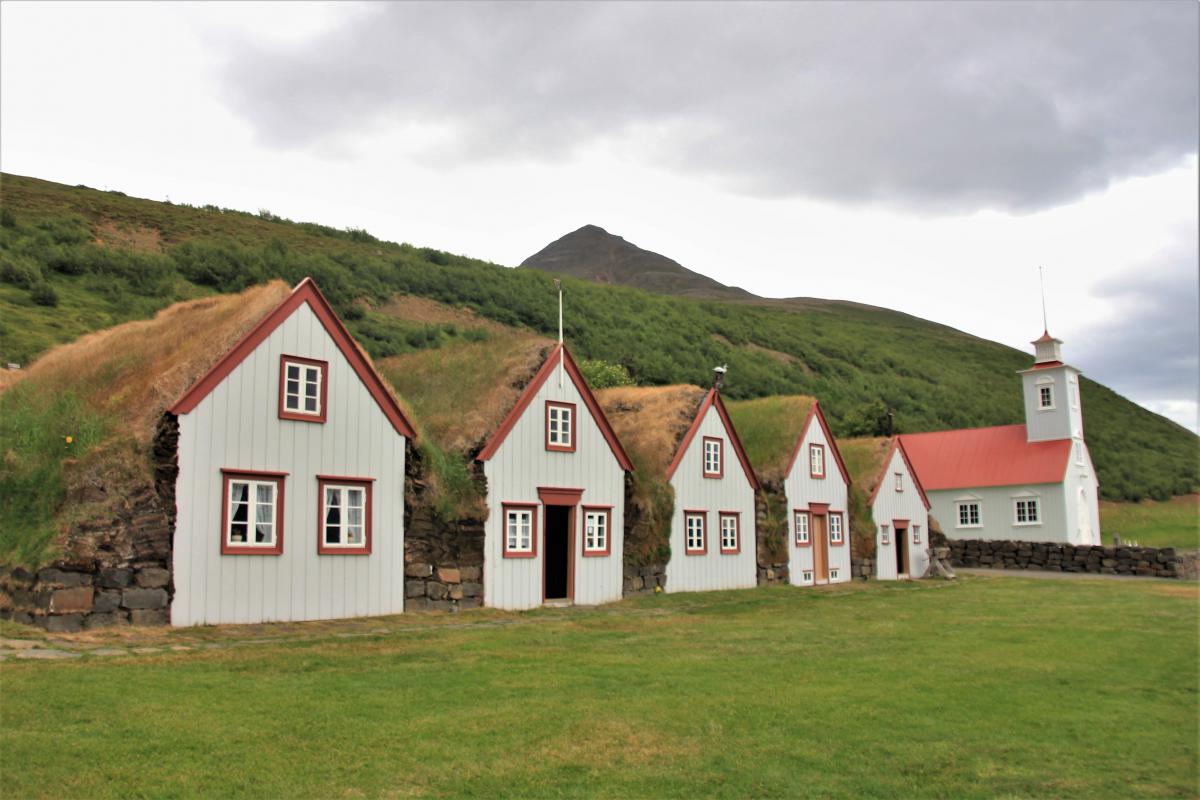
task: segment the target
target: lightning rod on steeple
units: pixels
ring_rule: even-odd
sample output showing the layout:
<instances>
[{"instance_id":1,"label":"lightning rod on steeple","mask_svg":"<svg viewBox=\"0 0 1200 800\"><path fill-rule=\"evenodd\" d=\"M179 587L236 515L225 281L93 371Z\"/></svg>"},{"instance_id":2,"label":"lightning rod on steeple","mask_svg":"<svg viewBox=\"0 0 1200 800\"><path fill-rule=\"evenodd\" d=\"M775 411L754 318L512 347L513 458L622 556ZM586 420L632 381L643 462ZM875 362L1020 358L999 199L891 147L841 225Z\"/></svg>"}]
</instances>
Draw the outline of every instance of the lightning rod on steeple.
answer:
<instances>
[{"instance_id":1,"label":"lightning rod on steeple","mask_svg":"<svg viewBox=\"0 0 1200 800\"><path fill-rule=\"evenodd\" d=\"M1043 314L1044 332L1048 334L1048 326L1046 308L1044 284L1043 266L1039 266L1039 281L1041 293L1042 308Z\"/></svg>"}]
</instances>

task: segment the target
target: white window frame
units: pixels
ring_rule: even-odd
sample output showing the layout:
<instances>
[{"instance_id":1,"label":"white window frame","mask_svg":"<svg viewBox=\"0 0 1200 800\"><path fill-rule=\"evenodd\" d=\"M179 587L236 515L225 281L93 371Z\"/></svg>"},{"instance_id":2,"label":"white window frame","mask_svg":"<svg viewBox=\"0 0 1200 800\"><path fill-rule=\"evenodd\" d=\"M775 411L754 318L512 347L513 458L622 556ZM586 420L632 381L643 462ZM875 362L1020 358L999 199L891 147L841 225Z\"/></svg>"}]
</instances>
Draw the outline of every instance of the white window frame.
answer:
<instances>
[{"instance_id":1,"label":"white window frame","mask_svg":"<svg viewBox=\"0 0 1200 800\"><path fill-rule=\"evenodd\" d=\"M288 414L293 414L308 417L319 418L323 416L322 404L324 393L325 370L321 365L296 357L282 356L282 381L283 411ZM294 367L299 370L296 393L289 391L290 376L288 371ZM311 385L314 390L315 410L305 409L303 401L309 397L307 389ZM298 402L296 408L289 405L293 398ZM313 372L316 376L315 380L309 380Z\"/></svg>"},{"instance_id":2,"label":"white window frame","mask_svg":"<svg viewBox=\"0 0 1200 800\"><path fill-rule=\"evenodd\" d=\"M1040 379L1036 382L1035 387L1037 394L1037 407L1039 411L1048 411L1055 410L1056 406L1055 399L1055 381L1051 378L1045 377ZM1045 398L1043 394L1043 390L1048 390L1049 402L1045 402Z\"/></svg>"},{"instance_id":3,"label":"white window frame","mask_svg":"<svg viewBox=\"0 0 1200 800\"><path fill-rule=\"evenodd\" d=\"M704 477L714 478L723 476L723 440L716 437L705 437L702 442L703 463L702 468Z\"/></svg>"},{"instance_id":4,"label":"white window frame","mask_svg":"<svg viewBox=\"0 0 1200 800\"><path fill-rule=\"evenodd\" d=\"M961 529L983 528L982 515L982 504L981 500L975 499L966 500L956 501L955 506L955 517L956 523L955 527ZM963 523L963 510L974 505L975 511L976 522L969 522L970 516L968 511L968 522Z\"/></svg>"},{"instance_id":5,"label":"white window frame","mask_svg":"<svg viewBox=\"0 0 1200 800\"><path fill-rule=\"evenodd\" d=\"M802 583L813 583L813 570L802 570Z\"/></svg>"},{"instance_id":6,"label":"white window frame","mask_svg":"<svg viewBox=\"0 0 1200 800\"><path fill-rule=\"evenodd\" d=\"M912 543L916 545L921 545L921 525L912 525Z\"/></svg>"},{"instance_id":7,"label":"white window frame","mask_svg":"<svg viewBox=\"0 0 1200 800\"><path fill-rule=\"evenodd\" d=\"M836 567L829 568L829 578L831 581L839 579L840 575L840 569Z\"/></svg>"},{"instance_id":8,"label":"white window frame","mask_svg":"<svg viewBox=\"0 0 1200 800\"><path fill-rule=\"evenodd\" d=\"M809 512L805 511L796 511L794 514L794 541L797 547L806 547L811 545L810 516Z\"/></svg>"},{"instance_id":9,"label":"white window frame","mask_svg":"<svg viewBox=\"0 0 1200 800\"><path fill-rule=\"evenodd\" d=\"M903 473L901 472L894 473L895 485L895 490L898 494L904 491Z\"/></svg>"},{"instance_id":10,"label":"white window frame","mask_svg":"<svg viewBox=\"0 0 1200 800\"><path fill-rule=\"evenodd\" d=\"M537 528L536 530L538 510L534 505L514 505L503 507L502 556L507 557L534 557L536 553ZM514 518L516 526L515 537L513 532Z\"/></svg>"},{"instance_id":11,"label":"white window frame","mask_svg":"<svg viewBox=\"0 0 1200 800\"><path fill-rule=\"evenodd\" d=\"M1013 498L1013 525L1018 527L1039 526L1043 523L1040 512L1040 497L1034 496L1021 496ZM1024 504L1026 520L1021 522L1022 504ZM1032 509L1032 519L1030 515L1030 509Z\"/></svg>"},{"instance_id":12,"label":"white window frame","mask_svg":"<svg viewBox=\"0 0 1200 800\"><path fill-rule=\"evenodd\" d=\"M706 522L707 512L695 511L684 511L685 555L704 555L707 551L707 526ZM693 537L693 531L698 531L698 537ZM698 546L694 545L693 541L698 541ZM692 525L698 521L698 525Z\"/></svg>"},{"instance_id":13,"label":"white window frame","mask_svg":"<svg viewBox=\"0 0 1200 800\"><path fill-rule=\"evenodd\" d=\"M819 444L809 444L810 462L810 477L815 478L825 478L825 450L823 446Z\"/></svg>"},{"instance_id":14,"label":"white window frame","mask_svg":"<svg viewBox=\"0 0 1200 800\"><path fill-rule=\"evenodd\" d=\"M571 452L575 451L575 432L574 419L576 411L574 404L555 401L546 401L546 425L545 440L547 449L558 451Z\"/></svg>"},{"instance_id":15,"label":"white window frame","mask_svg":"<svg viewBox=\"0 0 1200 800\"><path fill-rule=\"evenodd\" d=\"M584 556L610 555L611 523L611 508L585 507L583 511L584 515Z\"/></svg>"},{"instance_id":16,"label":"white window frame","mask_svg":"<svg viewBox=\"0 0 1200 800\"><path fill-rule=\"evenodd\" d=\"M236 470L223 470L221 551L223 555L277 555L282 553L284 473L266 473L240 472ZM235 524L245 525L246 541L234 541L233 536L234 518L239 508L244 505L246 509L246 520ZM259 525L269 526L270 539L261 542L251 540L257 535ZM246 501L237 501L234 497L234 488L240 485L247 486ZM259 522L258 517L259 507L270 508L270 520ZM270 501L264 501L259 499L259 488L270 488Z\"/></svg>"},{"instance_id":17,"label":"white window frame","mask_svg":"<svg viewBox=\"0 0 1200 800\"><path fill-rule=\"evenodd\" d=\"M881 545L885 546L890 544L890 537L889 526L885 524L880 526L880 531Z\"/></svg>"},{"instance_id":18,"label":"white window frame","mask_svg":"<svg viewBox=\"0 0 1200 800\"><path fill-rule=\"evenodd\" d=\"M722 554L735 554L740 552L740 516L733 512L720 512L718 516L719 522L720 550ZM728 538L727 533L732 529L732 538ZM726 522L731 522L733 526L727 526Z\"/></svg>"},{"instance_id":19,"label":"white window frame","mask_svg":"<svg viewBox=\"0 0 1200 800\"><path fill-rule=\"evenodd\" d=\"M844 544L844 530L843 515L838 512L829 512L828 517L830 536L830 545L840 545Z\"/></svg>"},{"instance_id":20,"label":"white window frame","mask_svg":"<svg viewBox=\"0 0 1200 800\"><path fill-rule=\"evenodd\" d=\"M351 482L342 483L322 480L320 484L321 497L320 544L322 550L336 550L359 551L367 549L370 543L370 521L369 516L371 509L370 484ZM331 506L328 493L332 491L338 493L340 502L338 506L343 512L342 519L336 526L343 541L330 543L328 536L330 526L327 521ZM357 507L361 511L360 523L356 526L352 526L348 521L349 511L355 507L348 504L349 494L354 491L362 492L361 505ZM359 527L360 541L352 543L347 541L347 531L353 527Z\"/></svg>"}]
</instances>

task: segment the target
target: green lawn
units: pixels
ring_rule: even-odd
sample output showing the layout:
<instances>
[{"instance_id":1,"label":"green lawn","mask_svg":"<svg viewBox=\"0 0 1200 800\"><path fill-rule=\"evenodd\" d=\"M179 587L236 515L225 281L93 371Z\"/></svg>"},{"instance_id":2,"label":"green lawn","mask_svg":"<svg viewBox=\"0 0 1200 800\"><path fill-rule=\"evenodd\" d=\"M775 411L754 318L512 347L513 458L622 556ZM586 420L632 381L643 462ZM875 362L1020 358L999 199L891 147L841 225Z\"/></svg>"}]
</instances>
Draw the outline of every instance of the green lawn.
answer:
<instances>
[{"instance_id":1,"label":"green lawn","mask_svg":"<svg viewBox=\"0 0 1200 800\"><path fill-rule=\"evenodd\" d=\"M651 597L599 609L381 620L386 632L341 639L330 626L313 626L314 638L182 653L0 664L0 795L7 797L295 796L642 797L1192 797L1197 791L1198 588L1194 583L967 578L958 583L860 584L828 590L775 589ZM208 630L202 639L252 635ZM167 641L186 641L196 633L171 632Z\"/></svg>"},{"instance_id":2,"label":"green lawn","mask_svg":"<svg viewBox=\"0 0 1200 800\"><path fill-rule=\"evenodd\" d=\"M1135 541L1144 546L1173 547L1192 549L1200 548L1200 495L1193 494L1173 498L1164 502L1148 500L1139 503L1101 502L1101 528L1106 544L1112 541L1112 535L1120 535L1123 541Z\"/></svg>"}]
</instances>

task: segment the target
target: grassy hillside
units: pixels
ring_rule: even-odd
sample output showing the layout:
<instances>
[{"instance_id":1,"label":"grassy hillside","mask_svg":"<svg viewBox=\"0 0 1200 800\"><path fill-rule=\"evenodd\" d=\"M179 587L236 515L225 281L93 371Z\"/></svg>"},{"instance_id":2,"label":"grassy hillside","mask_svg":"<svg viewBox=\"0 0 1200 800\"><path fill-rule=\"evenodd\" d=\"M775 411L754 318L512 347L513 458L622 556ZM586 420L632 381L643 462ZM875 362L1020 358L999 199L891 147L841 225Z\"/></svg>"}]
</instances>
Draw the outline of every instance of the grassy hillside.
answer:
<instances>
[{"instance_id":1,"label":"grassy hillside","mask_svg":"<svg viewBox=\"0 0 1200 800\"><path fill-rule=\"evenodd\" d=\"M424 248L379 241L365 232L282 220L270 214L174 205L4 174L0 184L0 361L28 362L52 346L124 320L145 317L175 300L240 289L278 277L294 284L308 274L315 278L372 356L382 359L482 336L452 321L426 320L388 311L396 295L416 295L471 309L474 315L536 334L553 334L557 321L550 275L533 270L517 270ZM683 299L566 279L566 334L577 356L622 364L639 384L708 383L713 364L730 364L725 393L732 400L787 393L818 396L836 435L876 434L881 408L893 410L899 432L1018 422L1023 417L1016 370L1029 365L1029 355L900 313L841 304L816 305L800 310ZM1164 497L1194 490L1200 482L1196 436L1086 379L1082 386L1089 441L1106 498Z\"/></svg>"}]
</instances>

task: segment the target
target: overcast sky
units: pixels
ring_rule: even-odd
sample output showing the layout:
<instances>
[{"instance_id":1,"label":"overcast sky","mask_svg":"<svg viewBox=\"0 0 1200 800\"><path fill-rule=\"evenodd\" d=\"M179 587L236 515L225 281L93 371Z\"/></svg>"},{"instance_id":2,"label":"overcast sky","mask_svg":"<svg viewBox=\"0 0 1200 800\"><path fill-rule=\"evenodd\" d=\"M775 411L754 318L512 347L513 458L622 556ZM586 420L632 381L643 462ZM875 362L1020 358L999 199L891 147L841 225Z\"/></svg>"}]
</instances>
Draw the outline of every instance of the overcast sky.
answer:
<instances>
[{"instance_id":1,"label":"overcast sky","mask_svg":"<svg viewBox=\"0 0 1200 800\"><path fill-rule=\"evenodd\" d=\"M590 222L720 280L763 295L842 298L898 309L1026 350L1042 329L1037 266L1045 266L1050 327L1073 364L1136 401L1196 430L1200 338L1197 276L1200 7L1195 3L583 4L41 4L0 4L0 167L6 171L152 198L274 212L514 265L552 240Z\"/></svg>"}]
</instances>

